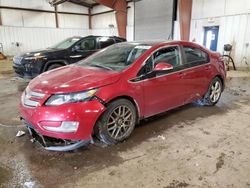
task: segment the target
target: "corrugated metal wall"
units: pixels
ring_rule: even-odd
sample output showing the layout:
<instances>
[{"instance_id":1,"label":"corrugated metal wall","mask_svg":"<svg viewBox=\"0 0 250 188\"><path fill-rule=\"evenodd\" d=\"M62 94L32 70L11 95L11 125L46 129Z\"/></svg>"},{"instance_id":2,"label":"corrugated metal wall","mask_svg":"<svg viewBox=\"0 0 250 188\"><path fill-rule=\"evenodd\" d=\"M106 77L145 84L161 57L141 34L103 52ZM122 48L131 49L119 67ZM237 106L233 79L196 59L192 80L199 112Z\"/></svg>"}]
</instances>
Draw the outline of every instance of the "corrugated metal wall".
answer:
<instances>
[{"instance_id":1,"label":"corrugated metal wall","mask_svg":"<svg viewBox=\"0 0 250 188\"><path fill-rule=\"evenodd\" d=\"M30 51L43 48L48 47L68 37L75 36L83 36L88 35L91 33L89 30L79 29L63 29L57 28L59 29L53 28L36 28L32 27L32 28L21 27L1 26L0 29L0 43L3 43L4 53L4 54L9 55L15 55L22 52ZM17 46L17 43L21 44L19 45L21 46Z\"/></svg>"},{"instance_id":2,"label":"corrugated metal wall","mask_svg":"<svg viewBox=\"0 0 250 188\"><path fill-rule=\"evenodd\" d=\"M47 47L52 45L68 37L79 35L82 36L91 35L104 35L108 36L113 35L118 35L118 34L114 12L98 15L92 17L92 29L88 30L88 16L78 15L59 14L59 28L56 28L55 17L54 13L48 13L24 11L0 9L2 17L3 26L0 26L0 43L2 43L4 48L4 53L7 55L15 55L19 53ZM54 10L54 8L50 6L47 0L0 0L0 5L4 6L28 8L47 10ZM58 6L58 11L80 13L88 13L88 9L85 7L66 2ZM133 3L129 3L128 15L127 38L129 41L133 40L133 22L134 20ZM95 6L92 11L93 14L103 12L112 9L102 6ZM110 24L114 24L114 28L109 27ZM15 45L19 42L20 46Z\"/></svg>"},{"instance_id":3,"label":"corrugated metal wall","mask_svg":"<svg viewBox=\"0 0 250 188\"><path fill-rule=\"evenodd\" d=\"M218 51L222 53L224 44L228 43L232 44L234 49L232 53L237 67L250 67L250 5L250 0L223 0L219 1L215 0L193 0L193 6L191 27L191 31L190 40L195 39L198 43L202 44L204 35L204 27L209 26L219 26Z\"/></svg>"}]
</instances>

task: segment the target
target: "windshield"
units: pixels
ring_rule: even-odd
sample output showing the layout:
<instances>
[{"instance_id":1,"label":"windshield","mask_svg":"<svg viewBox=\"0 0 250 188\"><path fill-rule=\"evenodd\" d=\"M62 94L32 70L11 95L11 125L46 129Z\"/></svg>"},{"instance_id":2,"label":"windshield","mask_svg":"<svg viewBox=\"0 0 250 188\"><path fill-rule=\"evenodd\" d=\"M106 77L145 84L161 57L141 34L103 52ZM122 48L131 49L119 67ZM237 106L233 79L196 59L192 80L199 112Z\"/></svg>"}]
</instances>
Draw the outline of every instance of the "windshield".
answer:
<instances>
[{"instance_id":1,"label":"windshield","mask_svg":"<svg viewBox=\"0 0 250 188\"><path fill-rule=\"evenodd\" d=\"M73 38L69 38L51 47L51 48L60 49L66 49L73 45L74 44L81 39L78 37L71 37Z\"/></svg>"},{"instance_id":2,"label":"windshield","mask_svg":"<svg viewBox=\"0 0 250 188\"><path fill-rule=\"evenodd\" d=\"M77 63L77 65L82 66L87 66L96 67L109 70L120 71L124 70L127 67L133 63L148 49L152 46L140 46L136 44L130 43L119 43L111 46L105 49L86 59Z\"/></svg>"}]
</instances>

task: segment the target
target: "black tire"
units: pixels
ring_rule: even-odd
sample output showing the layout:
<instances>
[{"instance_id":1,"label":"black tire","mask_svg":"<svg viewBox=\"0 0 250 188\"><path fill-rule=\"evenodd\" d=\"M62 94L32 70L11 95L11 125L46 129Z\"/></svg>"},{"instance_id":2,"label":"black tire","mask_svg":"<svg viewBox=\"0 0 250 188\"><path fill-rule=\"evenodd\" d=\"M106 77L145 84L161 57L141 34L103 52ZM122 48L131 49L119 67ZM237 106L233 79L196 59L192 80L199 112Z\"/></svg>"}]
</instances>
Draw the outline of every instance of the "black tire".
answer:
<instances>
[{"instance_id":1,"label":"black tire","mask_svg":"<svg viewBox=\"0 0 250 188\"><path fill-rule=\"evenodd\" d=\"M214 106L219 100L221 96L222 90L223 92L223 87L221 79L217 77L215 77L210 84L209 88L203 99L199 100L198 103L203 105L210 106ZM215 96L215 86L217 83L219 88L218 87L217 91ZM214 95L212 95L213 93L214 91ZM215 98L211 97L214 96Z\"/></svg>"},{"instance_id":2,"label":"black tire","mask_svg":"<svg viewBox=\"0 0 250 188\"><path fill-rule=\"evenodd\" d=\"M129 137L134 129L136 123L137 115L136 109L133 103L132 104L129 100L123 99L118 99L108 104L107 109L100 118L97 122L94 130L95 134L99 140L106 144L110 145L118 143L123 141ZM123 111L124 116L122 117L120 111Z\"/></svg>"},{"instance_id":3,"label":"black tire","mask_svg":"<svg viewBox=\"0 0 250 188\"><path fill-rule=\"evenodd\" d=\"M47 69L47 71L55 69L63 66L64 65L58 64L54 64L50 65Z\"/></svg>"}]
</instances>

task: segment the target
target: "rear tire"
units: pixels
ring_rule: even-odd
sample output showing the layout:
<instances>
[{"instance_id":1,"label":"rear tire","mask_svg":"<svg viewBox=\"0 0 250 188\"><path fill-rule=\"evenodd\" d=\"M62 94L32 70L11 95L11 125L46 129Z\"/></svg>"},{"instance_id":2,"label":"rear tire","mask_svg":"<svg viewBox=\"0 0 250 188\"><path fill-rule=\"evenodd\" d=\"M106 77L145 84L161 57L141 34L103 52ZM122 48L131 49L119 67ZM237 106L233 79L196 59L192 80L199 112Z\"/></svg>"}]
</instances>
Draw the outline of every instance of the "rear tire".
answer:
<instances>
[{"instance_id":1,"label":"rear tire","mask_svg":"<svg viewBox=\"0 0 250 188\"><path fill-rule=\"evenodd\" d=\"M219 100L220 99L223 88L222 82L220 78L216 77L212 80L212 81L206 94L203 99L199 100L198 103L201 104L209 106L212 106L216 104Z\"/></svg>"},{"instance_id":2,"label":"rear tire","mask_svg":"<svg viewBox=\"0 0 250 188\"><path fill-rule=\"evenodd\" d=\"M58 64L53 64L49 66L47 70L47 71L55 69L63 66L64 65Z\"/></svg>"},{"instance_id":3,"label":"rear tire","mask_svg":"<svg viewBox=\"0 0 250 188\"><path fill-rule=\"evenodd\" d=\"M134 129L136 122L137 115L135 106L129 100L123 99L118 99L108 104L107 109L97 122L97 123L95 127L95 134L99 140L109 145L115 144L123 141L129 137Z\"/></svg>"}]
</instances>

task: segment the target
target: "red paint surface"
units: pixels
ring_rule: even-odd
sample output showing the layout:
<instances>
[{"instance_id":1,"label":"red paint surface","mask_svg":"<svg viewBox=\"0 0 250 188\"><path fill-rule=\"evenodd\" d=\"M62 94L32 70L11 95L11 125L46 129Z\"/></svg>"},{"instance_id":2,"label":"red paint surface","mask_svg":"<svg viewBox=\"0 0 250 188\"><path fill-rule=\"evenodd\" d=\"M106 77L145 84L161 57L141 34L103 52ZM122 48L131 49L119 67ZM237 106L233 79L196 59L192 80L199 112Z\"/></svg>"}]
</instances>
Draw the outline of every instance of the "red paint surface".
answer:
<instances>
[{"instance_id":1,"label":"red paint surface","mask_svg":"<svg viewBox=\"0 0 250 188\"><path fill-rule=\"evenodd\" d=\"M135 102L139 112L140 119L154 115L185 104L193 101L204 96L212 79L219 75L224 81L226 74L224 64L219 61L219 55L208 50L196 44L187 42L168 42L156 44L148 50L129 67L121 72L108 71L95 68L85 68L72 65L47 72L32 80L29 86L32 91L46 93L45 97L39 101L40 105L35 108L28 108L20 104L20 111L24 119L35 127L41 134L53 137L74 140L81 140L90 139L95 123L101 115L107 108L97 100L75 103L65 104L58 106L44 106L46 100L53 94L83 91L94 88L99 88L95 95L107 103L118 97L131 97ZM204 65L175 72L164 75L143 80L144 81L131 82L137 75L145 60L158 48L170 46L171 45L185 45L199 48L208 53L210 58L210 63ZM40 124L45 121L79 121L79 130L75 133L56 133L44 130ZM198 92L201 96L196 96Z\"/></svg>"}]
</instances>

